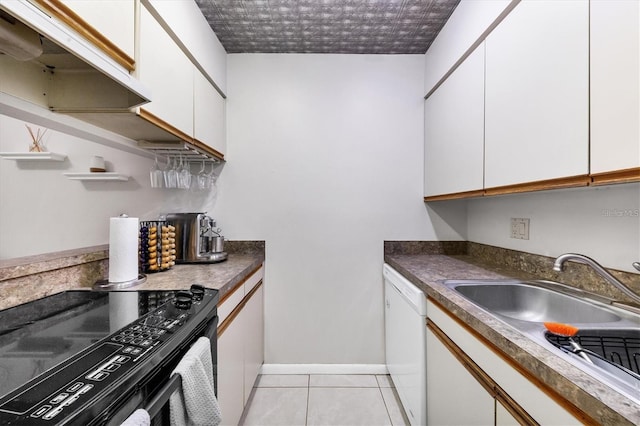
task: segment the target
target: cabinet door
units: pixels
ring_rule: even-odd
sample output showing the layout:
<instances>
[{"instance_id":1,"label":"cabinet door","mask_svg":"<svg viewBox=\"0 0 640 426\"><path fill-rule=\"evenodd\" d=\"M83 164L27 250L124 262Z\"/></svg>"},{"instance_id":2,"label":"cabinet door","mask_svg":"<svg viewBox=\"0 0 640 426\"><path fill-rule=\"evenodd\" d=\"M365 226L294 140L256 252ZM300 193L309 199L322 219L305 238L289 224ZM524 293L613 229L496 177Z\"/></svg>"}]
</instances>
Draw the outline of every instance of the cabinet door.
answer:
<instances>
[{"instance_id":1,"label":"cabinet door","mask_svg":"<svg viewBox=\"0 0 640 426\"><path fill-rule=\"evenodd\" d=\"M194 72L194 138L219 152L224 155L226 150L225 107L225 100L202 74L197 68Z\"/></svg>"},{"instance_id":2,"label":"cabinet door","mask_svg":"<svg viewBox=\"0 0 640 426\"><path fill-rule=\"evenodd\" d=\"M218 381L218 398L222 414L222 425L237 425L242 414L244 406L244 362L243 358L244 338L244 333L245 329L242 319L242 315L238 315L230 324L218 338L218 347L217 351L218 361L217 377Z\"/></svg>"},{"instance_id":3,"label":"cabinet door","mask_svg":"<svg viewBox=\"0 0 640 426\"><path fill-rule=\"evenodd\" d=\"M167 24L188 50L192 59L210 76L222 93L226 93L227 67L227 53L209 24L195 1L175 0L145 0L145 3L155 10Z\"/></svg>"},{"instance_id":4,"label":"cabinet door","mask_svg":"<svg viewBox=\"0 0 640 426\"><path fill-rule=\"evenodd\" d=\"M640 167L640 5L639 1L617 0L591 0L590 24L591 38L590 54L591 102L591 173L599 173L636 167Z\"/></svg>"},{"instance_id":5,"label":"cabinet door","mask_svg":"<svg viewBox=\"0 0 640 426\"><path fill-rule=\"evenodd\" d=\"M429 320L438 326L448 338L472 359L474 363L488 375L519 407L524 412L540 424L564 426L583 424L557 401L553 399L541 388L539 383L534 383L524 376L498 355L496 351L470 333L453 319L452 314L448 314L429 300L427 308ZM431 350L432 346L428 336L427 376L430 382L432 372L440 380L446 380L436 362L430 370L431 363L437 361L431 359ZM466 401L463 397L455 401L455 396L462 390L452 393L454 402ZM432 393L428 385L428 396ZM433 389L438 390L437 385L433 385ZM453 405L454 410L461 405ZM438 340L434 335L432 340ZM445 384L445 390L450 385ZM432 409L428 405L428 410Z\"/></svg>"},{"instance_id":6,"label":"cabinet door","mask_svg":"<svg viewBox=\"0 0 640 426\"><path fill-rule=\"evenodd\" d=\"M425 169L424 182L425 196L430 196L478 190L483 188L484 158L484 45L480 45L425 102Z\"/></svg>"},{"instance_id":7,"label":"cabinet door","mask_svg":"<svg viewBox=\"0 0 640 426\"><path fill-rule=\"evenodd\" d=\"M494 424L494 418L495 404L494 399L454 356L432 331L427 328L427 425L471 425L485 426Z\"/></svg>"},{"instance_id":8,"label":"cabinet door","mask_svg":"<svg viewBox=\"0 0 640 426\"><path fill-rule=\"evenodd\" d=\"M76 0L61 0L61 2L68 7L95 29L125 53L133 59L134 56L135 0L104 0L98 1Z\"/></svg>"},{"instance_id":9,"label":"cabinet door","mask_svg":"<svg viewBox=\"0 0 640 426\"><path fill-rule=\"evenodd\" d=\"M261 285L252 296L245 306L241 315L246 317L245 323L247 328L245 337L244 366L244 403L246 404L256 380L264 360L264 326L263 315L264 311L263 306L263 288Z\"/></svg>"},{"instance_id":10,"label":"cabinet door","mask_svg":"<svg viewBox=\"0 0 640 426\"><path fill-rule=\"evenodd\" d=\"M569 0L545 1L523 0L486 39L485 180L486 188L588 174L588 92L589 2Z\"/></svg>"},{"instance_id":11,"label":"cabinet door","mask_svg":"<svg viewBox=\"0 0 640 426\"><path fill-rule=\"evenodd\" d=\"M140 54L138 64L138 77L152 92L152 101L141 108L149 112L190 137L193 135L193 74L194 66L180 48L143 5L140 9Z\"/></svg>"},{"instance_id":12,"label":"cabinet door","mask_svg":"<svg viewBox=\"0 0 640 426\"><path fill-rule=\"evenodd\" d=\"M521 423L513 416L511 414L499 401L496 401L496 415L495 422L496 426L519 426Z\"/></svg>"}]
</instances>

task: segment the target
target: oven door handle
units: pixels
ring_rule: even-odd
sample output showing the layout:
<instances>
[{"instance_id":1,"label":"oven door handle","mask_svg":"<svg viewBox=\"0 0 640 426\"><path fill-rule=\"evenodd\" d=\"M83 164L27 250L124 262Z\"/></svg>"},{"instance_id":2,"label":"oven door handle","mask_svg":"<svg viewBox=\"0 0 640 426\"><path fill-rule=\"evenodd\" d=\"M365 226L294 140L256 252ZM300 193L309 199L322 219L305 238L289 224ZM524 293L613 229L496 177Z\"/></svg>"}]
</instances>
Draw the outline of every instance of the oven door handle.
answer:
<instances>
[{"instance_id":1,"label":"oven door handle","mask_svg":"<svg viewBox=\"0 0 640 426\"><path fill-rule=\"evenodd\" d=\"M180 389L181 385L182 377L178 374L173 374L168 381L162 388L153 398L145 408L149 415L152 419L158 414L169 400L171 396L176 390Z\"/></svg>"},{"instance_id":2,"label":"oven door handle","mask_svg":"<svg viewBox=\"0 0 640 426\"><path fill-rule=\"evenodd\" d=\"M208 323L208 327L204 335L210 339L212 360L213 373L214 381L214 392L217 397L218 393L218 382L217 349L217 327L219 322L219 318L216 314L215 317Z\"/></svg>"},{"instance_id":3,"label":"oven door handle","mask_svg":"<svg viewBox=\"0 0 640 426\"><path fill-rule=\"evenodd\" d=\"M204 335L212 341L218 340L217 339L217 326L219 321L219 317L216 315L215 317L211 319L207 325L207 329Z\"/></svg>"}]
</instances>

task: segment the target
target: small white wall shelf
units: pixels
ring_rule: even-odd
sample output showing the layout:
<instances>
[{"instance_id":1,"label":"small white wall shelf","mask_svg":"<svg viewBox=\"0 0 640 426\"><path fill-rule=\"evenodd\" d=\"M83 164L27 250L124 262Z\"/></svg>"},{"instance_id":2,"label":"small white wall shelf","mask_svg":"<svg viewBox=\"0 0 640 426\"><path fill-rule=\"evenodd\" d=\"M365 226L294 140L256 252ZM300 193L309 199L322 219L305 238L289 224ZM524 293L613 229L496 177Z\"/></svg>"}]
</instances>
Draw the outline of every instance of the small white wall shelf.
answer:
<instances>
[{"instance_id":1,"label":"small white wall shelf","mask_svg":"<svg viewBox=\"0 0 640 426\"><path fill-rule=\"evenodd\" d=\"M89 173L63 173L67 178L72 180L93 181L128 181L129 176L123 175L118 173L110 172L93 172Z\"/></svg>"},{"instance_id":2,"label":"small white wall shelf","mask_svg":"<svg viewBox=\"0 0 640 426\"><path fill-rule=\"evenodd\" d=\"M61 154L52 152L0 152L0 158L11 160L20 161L56 161L61 162L65 160L67 156L65 154Z\"/></svg>"}]
</instances>

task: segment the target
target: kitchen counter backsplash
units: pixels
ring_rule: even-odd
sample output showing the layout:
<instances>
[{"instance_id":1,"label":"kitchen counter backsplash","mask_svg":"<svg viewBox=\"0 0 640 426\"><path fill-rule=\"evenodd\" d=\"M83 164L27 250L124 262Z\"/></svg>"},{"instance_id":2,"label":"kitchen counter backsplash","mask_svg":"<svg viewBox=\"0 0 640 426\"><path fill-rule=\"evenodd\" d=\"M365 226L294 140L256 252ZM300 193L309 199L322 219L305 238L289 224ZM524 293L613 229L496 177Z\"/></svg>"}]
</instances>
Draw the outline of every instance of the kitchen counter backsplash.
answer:
<instances>
[{"instance_id":1,"label":"kitchen counter backsplash","mask_svg":"<svg viewBox=\"0 0 640 426\"><path fill-rule=\"evenodd\" d=\"M265 241L226 241L225 239L224 244L225 251L231 254L265 254Z\"/></svg>"},{"instance_id":2,"label":"kitchen counter backsplash","mask_svg":"<svg viewBox=\"0 0 640 426\"><path fill-rule=\"evenodd\" d=\"M39 255L0 261L0 309L3 309L73 288L85 287L90 288L95 282L108 276L108 245L102 245Z\"/></svg>"},{"instance_id":3,"label":"kitchen counter backsplash","mask_svg":"<svg viewBox=\"0 0 640 426\"><path fill-rule=\"evenodd\" d=\"M565 263L563 272L557 272L553 270L554 258L491 246L475 243L469 243L468 253L472 258L477 259L487 264L525 272L539 279L551 280L596 293L618 300L630 300L623 294L601 278L592 268L587 265L570 261ZM607 268L609 272L634 291L640 294L640 274L631 273Z\"/></svg>"},{"instance_id":4,"label":"kitchen counter backsplash","mask_svg":"<svg viewBox=\"0 0 640 426\"><path fill-rule=\"evenodd\" d=\"M442 254L454 257L464 255L466 262L482 267L488 267L505 275L526 279L542 279L554 281L603 295L618 300L630 301L627 297L605 281L589 266L570 261L566 263L563 272L553 272L553 265L555 258L503 248L471 242L445 241L384 241L384 255L425 255ZM640 295L640 274L625 272L607 268L608 271L634 291Z\"/></svg>"},{"instance_id":5,"label":"kitchen counter backsplash","mask_svg":"<svg viewBox=\"0 0 640 426\"><path fill-rule=\"evenodd\" d=\"M468 242L464 241L384 241L384 255L408 255L431 254L458 255L463 255L468 253Z\"/></svg>"},{"instance_id":6,"label":"kitchen counter backsplash","mask_svg":"<svg viewBox=\"0 0 640 426\"><path fill-rule=\"evenodd\" d=\"M3 309L70 289L91 288L95 282L108 277L108 244L52 253L0 261L0 309ZM225 241L225 249L229 254L229 260L213 265L220 265L218 273L213 275L222 281L225 277L233 275L248 265L256 262L261 263L264 259L265 241ZM150 275L148 277L159 276L150 281L163 283L159 286L177 288L176 285L168 286L167 280L176 279L175 272L168 271ZM190 280L189 268L184 265L175 265L175 269L182 269L183 282ZM206 265L197 265L199 272ZM169 274L163 279L162 274ZM238 263L233 258L237 257Z\"/></svg>"}]
</instances>

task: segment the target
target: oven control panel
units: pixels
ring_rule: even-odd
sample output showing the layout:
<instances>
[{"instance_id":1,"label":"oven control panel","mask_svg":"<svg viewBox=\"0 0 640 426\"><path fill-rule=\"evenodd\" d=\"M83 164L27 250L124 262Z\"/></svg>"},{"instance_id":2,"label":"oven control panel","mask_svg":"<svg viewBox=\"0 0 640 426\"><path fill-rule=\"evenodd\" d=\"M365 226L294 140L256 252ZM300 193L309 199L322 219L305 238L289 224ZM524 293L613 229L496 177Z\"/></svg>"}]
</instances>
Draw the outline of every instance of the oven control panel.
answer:
<instances>
[{"instance_id":1,"label":"oven control panel","mask_svg":"<svg viewBox=\"0 0 640 426\"><path fill-rule=\"evenodd\" d=\"M107 337L11 393L0 401L0 424L65 424L65 419L75 412L82 409L108 392L113 392L114 387L121 386L134 373L145 368L146 361L152 358L161 348L180 345L179 341L173 343L173 338L190 320L206 300L196 297L190 292L177 292L175 298Z\"/></svg>"}]
</instances>

